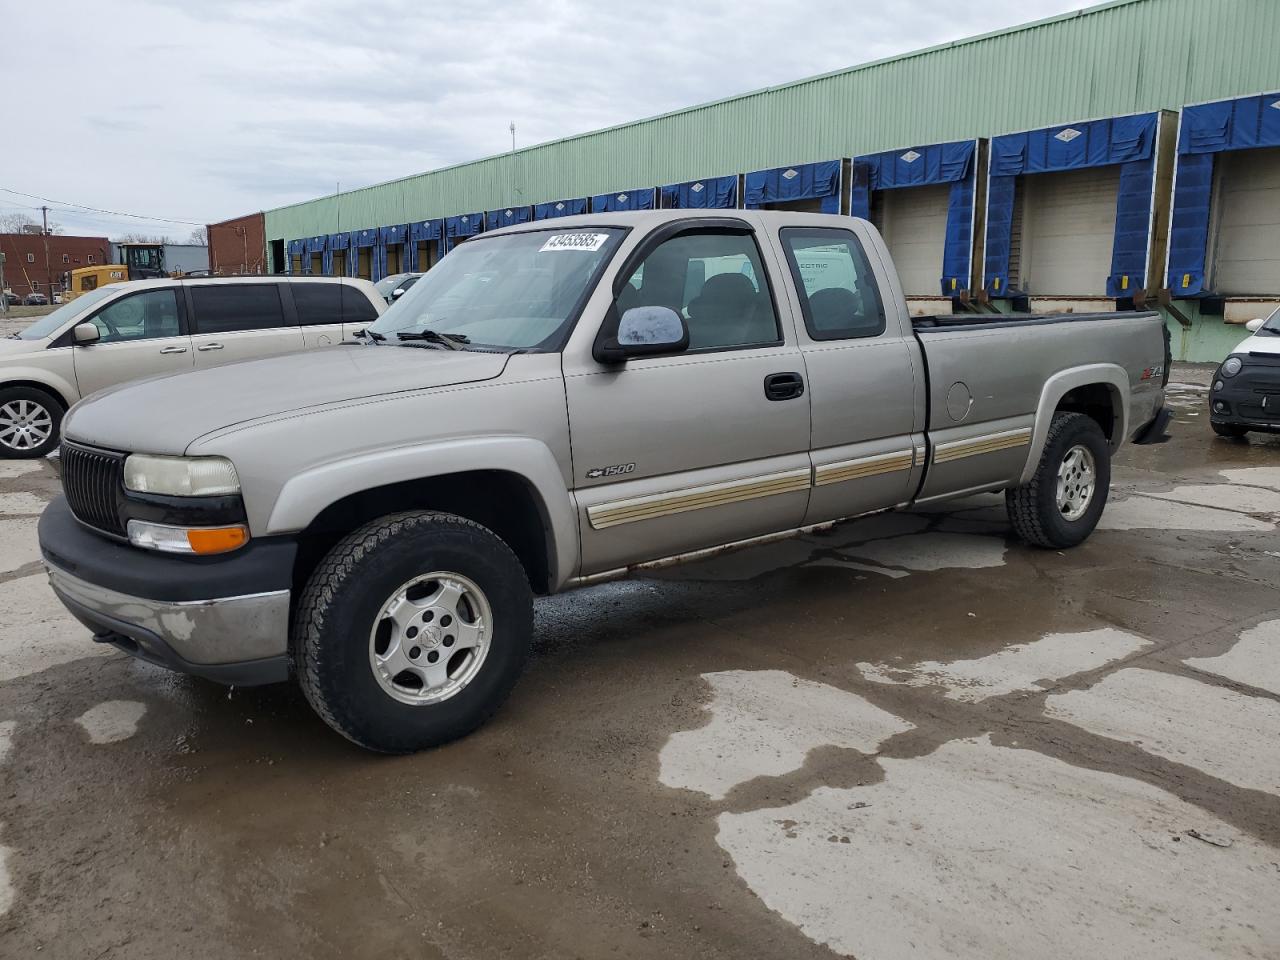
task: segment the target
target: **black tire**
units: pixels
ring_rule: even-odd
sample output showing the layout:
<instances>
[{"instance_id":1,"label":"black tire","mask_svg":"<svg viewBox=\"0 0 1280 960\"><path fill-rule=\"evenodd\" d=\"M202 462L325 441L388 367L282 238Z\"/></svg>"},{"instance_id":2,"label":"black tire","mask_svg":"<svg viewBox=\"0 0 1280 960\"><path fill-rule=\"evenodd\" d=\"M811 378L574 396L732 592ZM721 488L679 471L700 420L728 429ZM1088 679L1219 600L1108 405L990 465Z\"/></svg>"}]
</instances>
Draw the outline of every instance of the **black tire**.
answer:
<instances>
[{"instance_id":1,"label":"black tire","mask_svg":"<svg viewBox=\"0 0 1280 960\"><path fill-rule=\"evenodd\" d=\"M25 402L38 405L49 418L51 428L47 439L35 446L22 448L12 445L11 436L0 437L0 459L32 459L45 456L58 446L60 439L60 427L65 412L59 400L51 394L38 388L23 386L13 386L0 389L0 409L4 408L7 404Z\"/></svg>"},{"instance_id":2,"label":"black tire","mask_svg":"<svg viewBox=\"0 0 1280 960\"><path fill-rule=\"evenodd\" d=\"M431 512L406 512L379 518L344 538L324 557L310 577L296 609L292 637L295 672L308 702L332 728L360 746L377 752L401 754L436 746L466 735L486 721L505 701L522 671L533 633L532 594L525 570L510 548L486 527L456 515ZM483 592L494 617L487 651L477 673L461 690L442 702L412 705L398 701L380 683L370 662L371 631L383 604L406 582L431 571L451 571L472 580Z\"/></svg>"},{"instance_id":3,"label":"black tire","mask_svg":"<svg viewBox=\"0 0 1280 960\"><path fill-rule=\"evenodd\" d=\"M1028 544L1045 548L1062 549L1077 546L1088 537L1096 526L1107 501L1110 477L1110 446L1100 427L1092 418L1080 413L1056 413L1052 420L1040 461L1031 480L1027 484L1006 490L1007 511L1015 533ZM1057 500L1058 471L1068 453L1076 446L1084 446L1092 456L1094 464L1094 487L1092 497L1081 516L1070 521L1059 508Z\"/></svg>"},{"instance_id":4,"label":"black tire","mask_svg":"<svg viewBox=\"0 0 1280 960\"><path fill-rule=\"evenodd\" d=\"M1240 425L1215 422L1211 422L1211 427L1214 433L1219 436L1230 439L1242 439L1248 434L1248 429Z\"/></svg>"}]
</instances>

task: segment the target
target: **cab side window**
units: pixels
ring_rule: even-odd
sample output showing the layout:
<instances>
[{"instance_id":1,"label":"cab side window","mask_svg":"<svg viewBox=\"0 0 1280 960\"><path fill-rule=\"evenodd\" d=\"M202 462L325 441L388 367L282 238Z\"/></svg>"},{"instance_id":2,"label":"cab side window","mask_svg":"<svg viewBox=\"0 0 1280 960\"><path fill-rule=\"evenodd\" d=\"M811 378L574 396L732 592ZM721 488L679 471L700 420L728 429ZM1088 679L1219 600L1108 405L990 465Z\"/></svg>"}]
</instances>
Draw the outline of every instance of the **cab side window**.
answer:
<instances>
[{"instance_id":1,"label":"cab side window","mask_svg":"<svg viewBox=\"0 0 1280 960\"><path fill-rule=\"evenodd\" d=\"M876 281L857 237L849 231L834 229L786 228L781 235L800 300L807 330L814 340L852 339L878 336L885 331L885 316Z\"/></svg>"},{"instance_id":2,"label":"cab side window","mask_svg":"<svg viewBox=\"0 0 1280 960\"><path fill-rule=\"evenodd\" d=\"M618 298L619 313L636 306L666 306L683 315L690 333L689 351L706 351L778 344L781 340L778 321L755 239L749 234L709 233L685 233L666 241L649 254L628 279Z\"/></svg>"},{"instance_id":3,"label":"cab side window","mask_svg":"<svg viewBox=\"0 0 1280 960\"><path fill-rule=\"evenodd\" d=\"M100 310L90 320L100 331L100 344L177 336L181 333L175 289L170 288L142 292L117 300Z\"/></svg>"}]
</instances>

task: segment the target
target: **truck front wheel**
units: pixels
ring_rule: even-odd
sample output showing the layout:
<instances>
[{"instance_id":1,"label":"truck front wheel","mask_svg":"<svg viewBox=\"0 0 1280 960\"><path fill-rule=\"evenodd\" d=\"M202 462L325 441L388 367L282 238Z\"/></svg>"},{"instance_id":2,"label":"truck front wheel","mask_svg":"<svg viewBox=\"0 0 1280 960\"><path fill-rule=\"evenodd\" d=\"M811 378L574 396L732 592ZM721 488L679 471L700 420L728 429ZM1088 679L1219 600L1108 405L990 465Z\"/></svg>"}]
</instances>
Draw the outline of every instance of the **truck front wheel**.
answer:
<instances>
[{"instance_id":1,"label":"truck front wheel","mask_svg":"<svg viewBox=\"0 0 1280 960\"><path fill-rule=\"evenodd\" d=\"M521 672L532 638L532 594L524 568L503 540L478 523L451 514L409 511L377 519L344 538L328 553L310 577L295 613L292 641L296 673L309 703L332 728L364 748L385 753L407 753L442 744L471 732L491 716L506 699Z\"/></svg>"},{"instance_id":2,"label":"truck front wheel","mask_svg":"<svg viewBox=\"0 0 1280 960\"><path fill-rule=\"evenodd\" d=\"M1054 549L1073 547L1084 541L1096 526L1107 501L1110 477L1110 448L1101 428L1092 418L1080 413L1059 413L1054 415L1036 472L1028 483L1005 491L1009 518L1017 535L1029 544Z\"/></svg>"}]
</instances>

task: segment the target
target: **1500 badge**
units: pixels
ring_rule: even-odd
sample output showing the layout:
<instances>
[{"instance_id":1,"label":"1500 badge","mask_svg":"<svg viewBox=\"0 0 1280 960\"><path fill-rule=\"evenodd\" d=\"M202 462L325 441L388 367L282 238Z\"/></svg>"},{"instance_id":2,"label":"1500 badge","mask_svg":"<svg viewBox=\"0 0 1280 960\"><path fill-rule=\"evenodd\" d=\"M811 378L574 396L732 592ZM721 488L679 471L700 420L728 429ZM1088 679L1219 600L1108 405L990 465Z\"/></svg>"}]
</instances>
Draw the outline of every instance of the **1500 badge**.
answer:
<instances>
[{"instance_id":1,"label":"1500 badge","mask_svg":"<svg viewBox=\"0 0 1280 960\"><path fill-rule=\"evenodd\" d=\"M586 474L586 479L597 479L607 477L623 476L632 473L636 467L636 463L632 462L631 463L619 464L601 468L593 468L588 470Z\"/></svg>"}]
</instances>

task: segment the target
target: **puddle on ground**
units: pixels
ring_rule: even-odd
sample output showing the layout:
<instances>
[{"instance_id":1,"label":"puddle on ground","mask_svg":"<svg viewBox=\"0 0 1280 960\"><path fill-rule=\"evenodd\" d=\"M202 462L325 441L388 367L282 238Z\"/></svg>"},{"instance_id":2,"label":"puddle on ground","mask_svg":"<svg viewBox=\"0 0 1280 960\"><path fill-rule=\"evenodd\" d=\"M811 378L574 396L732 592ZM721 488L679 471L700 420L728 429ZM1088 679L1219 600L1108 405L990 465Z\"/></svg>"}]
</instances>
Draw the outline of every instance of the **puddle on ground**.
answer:
<instances>
[{"instance_id":1,"label":"puddle on ground","mask_svg":"<svg viewBox=\"0 0 1280 960\"><path fill-rule=\"evenodd\" d=\"M1236 643L1227 653L1216 657L1186 659L1184 663L1197 669L1280 695L1280 620L1271 620L1260 624L1241 633Z\"/></svg>"},{"instance_id":2,"label":"puddle on ground","mask_svg":"<svg viewBox=\"0 0 1280 960\"><path fill-rule=\"evenodd\" d=\"M986 657L948 662L928 661L901 667L888 663L858 663L865 678L879 683L945 687L947 698L967 702L976 702L1014 692L1049 689L1061 679L1098 668L1132 655L1148 645L1148 640L1111 627L1086 632L1050 634L1030 643L1012 645Z\"/></svg>"},{"instance_id":3,"label":"puddle on ground","mask_svg":"<svg viewBox=\"0 0 1280 960\"><path fill-rule=\"evenodd\" d=\"M1073 766L1031 751L999 747L985 739L948 742L924 758L880 760L886 779L876 784L846 789L820 788L795 805L719 816L717 841L762 902L820 944L865 960L909 958L1124 957L1134 960L1198 960L1268 955L1280 938L1280 879L1275 850L1163 790L1125 777ZM1232 843L1229 851L1184 836L1188 829Z\"/></svg>"},{"instance_id":4,"label":"puddle on ground","mask_svg":"<svg viewBox=\"0 0 1280 960\"><path fill-rule=\"evenodd\" d=\"M912 729L914 725L879 708L858 695L776 670L752 671L740 670L703 674L714 696L707 706L711 719L705 727L673 734L661 750L659 779L667 786L698 791L720 800L736 786L760 776L780 776L803 766L807 753L815 747L830 745L871 753L888 737Z\"/></svg>"},{"instance_id":5,"label":"puddle on ground","mask_svg":"<svg viewBox=\"0 0 1280 960\"><path fill-rule=\"evenodd\" d=\"M1280 704L1269 698L1250 696L1192 678L1145 669L1129 668L1114 673L1087 690L1052 695L1046 700L1045 715L1103 737L1139 745L1143 751L1196 769L1237 786L1280 795Z\"/></svg>"}]
</instances>

